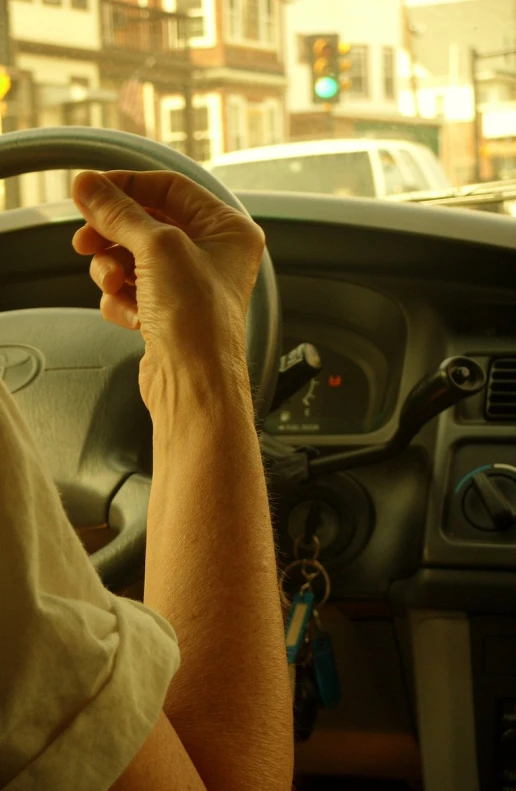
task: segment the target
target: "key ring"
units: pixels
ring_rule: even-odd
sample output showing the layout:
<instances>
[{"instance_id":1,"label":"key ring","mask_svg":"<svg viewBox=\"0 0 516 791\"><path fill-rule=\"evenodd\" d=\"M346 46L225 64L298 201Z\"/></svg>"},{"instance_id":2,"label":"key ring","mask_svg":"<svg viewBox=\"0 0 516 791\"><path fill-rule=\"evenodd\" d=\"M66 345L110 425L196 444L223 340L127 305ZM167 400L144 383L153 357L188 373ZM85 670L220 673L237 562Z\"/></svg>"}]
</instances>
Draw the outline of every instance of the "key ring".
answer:
<instances>
[{"instance_id":1,"label":"key ring","mask_svg":"<svg viewBox=\"0 0 516 791\"><path fill-rule=\"evenodd\" d=\"M317 535L313 534L310 547L313 543L314 551L313 549L314 554L309 560L317 561L320 553L320 547L321 549L320 541ZM293 549L294 555L296 559L299 559L299 549L304 537L302 533L294 540Z\"/></svg>"},{"instance_id":2,"label":"key ring","mask_svg":"<svg viewBox=\"0 0 516 791\"><path fill-rule=\"evenodd\" d=\"M280 577L279 584L280 597L283 605L287 607L291 607L291 602L286 595L284 589L284 585L289 572L294 568L302 566L302 573L307 581L301 588L302 591L308 590L311 586L311 581L321 574L324 580L325 586L323 597L316 607L322 607L327 601L330 595L331 589L331 585L330 578L326 569L318 560L298 559L289 564L286 568L282 570ZM311 566L315 568L317 572L306 573L306 566Z\"/></svg>"},{"instance_id":3,"label":"key ring","mask_svg":"<svg viewBox=\"0 0 516 791\"><path fill-rule=\"evenodd\" d=\"M306 566L312 564L310 559L302 558L301 561L301 573L306 581L302 586L300 590L303 592L311 587L311 584L321 573L320 567L316 567L316 572L307 573Z\"/></svg>"}]
</instances>

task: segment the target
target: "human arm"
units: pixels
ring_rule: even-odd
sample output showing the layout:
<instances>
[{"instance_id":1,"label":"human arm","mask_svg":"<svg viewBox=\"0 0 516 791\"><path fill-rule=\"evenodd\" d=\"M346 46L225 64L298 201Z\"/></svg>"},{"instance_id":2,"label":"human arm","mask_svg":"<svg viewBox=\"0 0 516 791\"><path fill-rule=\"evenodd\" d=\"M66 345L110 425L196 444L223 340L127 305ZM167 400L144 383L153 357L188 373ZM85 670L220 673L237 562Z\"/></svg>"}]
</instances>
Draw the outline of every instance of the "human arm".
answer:
<instances>
[{"instance_id":1,"label":"human arm","mask_svg":"<svg viewBox=\"0 0 516 791\"><path fill-rule=\"evenodd\" d=\"M165 711L209 791L236 791L245 788L287 791L292 779L292 717L272 533L264 474L255 427L244 349L245 316L263 247L263 237L254 224L178 174L114 174L87 203L84 194L92 173L75 183L74 197L89 224L74 239L79 252L94 254L92 276L103 288L103 315L125 326L140 326L147 347L140 374L141 391L154 423L154 474L148 522L145 601L168 618L178 635L183 661L166 698ZM140 205L162 210L185 230L166 226L149 216ZM112 270L101 284L101 271L109 264ZM110 249L106 240L120 246Z\"/></svg>"}]
</instances>

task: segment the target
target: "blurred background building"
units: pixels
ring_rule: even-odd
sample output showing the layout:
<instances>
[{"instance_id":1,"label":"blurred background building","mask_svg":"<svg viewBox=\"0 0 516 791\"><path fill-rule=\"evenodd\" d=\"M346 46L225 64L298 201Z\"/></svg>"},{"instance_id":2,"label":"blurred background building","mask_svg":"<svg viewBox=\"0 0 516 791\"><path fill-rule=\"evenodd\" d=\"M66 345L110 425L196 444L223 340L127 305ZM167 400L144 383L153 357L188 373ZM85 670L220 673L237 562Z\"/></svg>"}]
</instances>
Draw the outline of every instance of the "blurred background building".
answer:
<instances>
[{"instance_id":1,"label":"blurred background building","mask_svg":"<svg viewBox=\"0 0 516 791\"><path fill-rule=\"evenodd\" d=\"M450 178L457 185L481 179L513 177L516 173L516 0L352 0L0 0L0 89L2 130L65 124L101 126L128 130L159 140L203 162L224 152L292 140L350 137L402 138L423 142L439 155ZM68 195L71 173L31 174L9 184L8 206ZM322 60L317 55L324 40L338 49L325 55L338 58L338 90L334 96L320 97L314 90Z\"/></svg>"}]
</instances>

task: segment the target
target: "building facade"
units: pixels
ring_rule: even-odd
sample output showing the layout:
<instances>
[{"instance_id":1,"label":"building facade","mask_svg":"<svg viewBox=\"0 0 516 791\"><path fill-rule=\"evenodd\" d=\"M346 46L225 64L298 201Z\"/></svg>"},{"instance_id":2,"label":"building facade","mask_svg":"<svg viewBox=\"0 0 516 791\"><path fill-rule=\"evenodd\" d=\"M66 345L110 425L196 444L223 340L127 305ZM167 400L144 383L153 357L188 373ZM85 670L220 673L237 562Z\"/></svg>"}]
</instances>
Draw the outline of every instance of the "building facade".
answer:
<instances>
[{"instance_id":1,"label":"building facade","mask_svg":"<svg viewBox=\"0 0 516 791\"><path fill-rule=\"evenodd\" d=\"M322 137L400 134L400 126L411 126L403 121L398 110L399 83L397 66L399 54L404 45L403 8L402 0L359 0L317 0L317 27L314 26L314 5L312 0L297 0L285 7L285 52L289 85L287 99L290 122L290 138L296 140ZM310 37L337 33L341 44L350 49L346 57L349 67L345 75L350 85L341 89L338 103L326 107L313 102Z\"/></svg>"},{"instance_id":2,"label":"building facade","mask_svg":"<svg viewBox=\"0 0 516 791\"><path fill-rule=\"evenodd\" d=\"M476 152L474 137L475 110L471 51L474 47L480 55L493 52L516 50L516 4L511 0L459 0L428 3L420 0L409 9L413 38L413 52L417 67L417 109L413 93L407 89L399 95L400 110L403 114L413 116L418 112L421 117L439 119L442 125L442 161L455 184L466 184L475 180L477 167L483 179L516 177L516 54L478 60L476 70L478 89L479 130L481 141Z\"/></svg>"},{"instance_id":3,"label":"building facade","mask_svg":"<svg viewBox=\"0 0 516 791\"><path fill-rule=\"evenodd\" d=\"M194 103L201 128L196 128L196 136L205 140L201 157L196 157L203 161L224 152L284 141L286 130L285 94L287 84L283 54L283 3L278 0L190 0L189 5L199 6L206 20L203 38L193 38L191 44L191 55L194 66ZM184 147L186 135L182 122L182 109L185 100L179 93L163 96L161 123L162 139L180 148Z\"/></svg>"},{"instance_id":4,"label":"building facade","mask_svg":"<svg viewBox=\"0 0 516 791\"><path fill-rule=\"evenodd\" d=\"M8 66L14 84L4 103L3 131L37 126L80 125L125 129L160 141L202 162L226 151L283 141L286 133L285 91L286 81L283 53L283 3L276 0L8 0L11 50ZM10 205L27 205L47 200L58 200L69 194L71 173L55 172L29 175L17 180L18 191Z\"/></svg>"}]
</instances>

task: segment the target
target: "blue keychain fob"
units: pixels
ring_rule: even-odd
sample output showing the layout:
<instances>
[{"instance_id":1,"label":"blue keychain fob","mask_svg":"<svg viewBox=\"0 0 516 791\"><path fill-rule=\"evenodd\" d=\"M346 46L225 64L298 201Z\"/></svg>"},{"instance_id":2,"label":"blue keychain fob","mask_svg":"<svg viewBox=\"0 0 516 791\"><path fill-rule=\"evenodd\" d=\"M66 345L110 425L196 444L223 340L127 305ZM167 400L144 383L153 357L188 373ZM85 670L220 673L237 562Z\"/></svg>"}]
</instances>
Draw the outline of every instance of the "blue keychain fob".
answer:
<instances>
[{"instance_id":1,"label":"blue keychain fob","mask_svg":"<svg viewBox=\"0 0 516 791\"><path fill-rule=\"evenodd\" d=\"M295 663L306 632L307 627L312 615L314 603L314 593L310 590L301 591L294 597L287 620L285 630L285 639L287 654L287 660L289 664Z\"/></svg>"},{"instance_id":2,"label":"blue keychain fob","mask_svg":"<svg viewBox=\"0 0 516 791\"><path fill-rule=\"evenodd\" d=\"M340 701L341 693L339 677L337 667L330 636L327 632L322 632L317 634L313 637L311 642L313 667L319 693L321 704L324 708L331 709L335 708Z\"/></svg>"}]
</instances>

